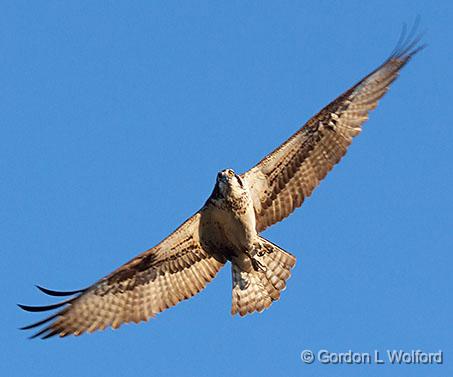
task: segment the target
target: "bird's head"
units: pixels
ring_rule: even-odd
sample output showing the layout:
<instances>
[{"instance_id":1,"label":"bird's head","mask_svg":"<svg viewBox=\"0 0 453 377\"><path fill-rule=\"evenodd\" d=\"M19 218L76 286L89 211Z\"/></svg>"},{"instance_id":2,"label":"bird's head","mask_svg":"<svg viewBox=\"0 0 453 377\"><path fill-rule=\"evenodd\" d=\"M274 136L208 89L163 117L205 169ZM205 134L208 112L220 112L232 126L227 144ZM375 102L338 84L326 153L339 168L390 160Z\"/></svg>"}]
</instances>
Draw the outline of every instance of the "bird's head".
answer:
<instances>
[{"instance_id":1,"label":"bird's head","mask_svg":"<svg viewBox=\"0 0 453 377\"><path fill-rule=\"evenodd\" d=\"M221 171L217 175L217 185L220 191L224 196L233 194L238 193L242 193L244 189L243 181L240 176L235 173L232 169L226 169Z\"/></svg>"}]
</instances>

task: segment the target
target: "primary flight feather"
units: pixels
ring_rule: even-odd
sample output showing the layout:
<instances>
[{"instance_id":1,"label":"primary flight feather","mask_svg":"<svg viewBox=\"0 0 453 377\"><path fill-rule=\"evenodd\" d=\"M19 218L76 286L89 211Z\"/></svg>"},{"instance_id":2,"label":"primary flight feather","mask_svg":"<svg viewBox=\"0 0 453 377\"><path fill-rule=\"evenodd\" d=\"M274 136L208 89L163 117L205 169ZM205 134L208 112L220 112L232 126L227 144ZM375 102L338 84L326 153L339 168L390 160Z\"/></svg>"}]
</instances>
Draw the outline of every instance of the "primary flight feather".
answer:
<instances>
[{"instance_id":1,"label":"primary flight feather","mask_svg":"<svg viewBox=\"0 0 453 377\"><path fill-rule=\"evenodd\" d=\"M201 291L227 261L232 262L232 313L243 315L268 308L280 295L296 261L295 257L259 235L266 228L285 218L301 205L319 183L346 152L354 137L360 133L363 124L403 67L424 46L418 46L420 37L414 39L411 32L408 37L402 37L393 54L379 67L320 111L283 144L244 174L239 175L229 168L219 172L213 192L201 209L158 245L144 252L86 289L68 292L61 292L37 287L50 296L66 296L70 298L54 305L44 306L18 305L25 310L35 312L59 309L56 313L23 329L43 328L32 336L46 338L54 336L78 335L109 327L117 328L123 323L144 321Z\"/></svg>"}]
</instances>

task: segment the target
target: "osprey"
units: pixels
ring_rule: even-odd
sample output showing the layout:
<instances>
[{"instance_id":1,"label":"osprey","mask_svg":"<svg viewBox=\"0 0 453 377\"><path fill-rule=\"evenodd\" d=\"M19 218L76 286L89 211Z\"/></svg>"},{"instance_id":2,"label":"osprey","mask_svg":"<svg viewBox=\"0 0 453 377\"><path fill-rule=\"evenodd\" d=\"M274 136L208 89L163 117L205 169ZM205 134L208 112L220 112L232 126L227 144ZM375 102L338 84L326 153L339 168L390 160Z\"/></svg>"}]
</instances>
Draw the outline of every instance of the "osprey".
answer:
<instances>
[{"instance_id":1,"label":"osprey","mask_svg":"<svg viewBox=\"0 0 453 377\"><path fill-rule=\"evenodd\" d=\"M345 154L354 136L358 135L371 110L377 106L377 102L386 92L401 70L423 46L419 46L420 37L413 38L413 31L406 37L404 31L395 50L383 64L324 108L283 144L263 159L252 169L240 175L229 169L219 172L213 192L202 208L159 244L141 254L86 289L68 292L61 292L38 287L41 291L52 296L69 296L63 301L49 306L34 306L18 305L25 310L35 312L59 309L56 313L22 329L43 328L31 337L48 338L54 336L78 335L108 327L117 328L123 323L144 321L201 291L227 261L232 263L232 314L244 315L265 310L280 297L296 261L294 256L259 235L263 230L287 217L309 196L317 185Z\"/></svg>"}]
</instances>

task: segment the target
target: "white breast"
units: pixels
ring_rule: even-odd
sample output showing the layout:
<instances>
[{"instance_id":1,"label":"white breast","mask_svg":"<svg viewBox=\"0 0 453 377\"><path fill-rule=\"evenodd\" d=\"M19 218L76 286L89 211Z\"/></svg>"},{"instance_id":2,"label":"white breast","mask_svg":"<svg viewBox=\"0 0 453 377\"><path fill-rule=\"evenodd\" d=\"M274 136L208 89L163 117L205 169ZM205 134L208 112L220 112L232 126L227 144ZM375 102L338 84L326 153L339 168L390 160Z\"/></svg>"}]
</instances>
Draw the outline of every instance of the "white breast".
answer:
<instances>
[{"instance_id":1,"label":"white breast","mask_svg":"<svg viewBox=\"0 0 453 377\"><path fill-rule=\"evenodd\" d=\"M250 250L257 239L255 214L252 201L247 190L246 194L242 189L241 196L242 197L241 204L241 208L237 210L226 209L222 215L222 224L227 238L238 250Z\"/></svg>"}]
</instances>

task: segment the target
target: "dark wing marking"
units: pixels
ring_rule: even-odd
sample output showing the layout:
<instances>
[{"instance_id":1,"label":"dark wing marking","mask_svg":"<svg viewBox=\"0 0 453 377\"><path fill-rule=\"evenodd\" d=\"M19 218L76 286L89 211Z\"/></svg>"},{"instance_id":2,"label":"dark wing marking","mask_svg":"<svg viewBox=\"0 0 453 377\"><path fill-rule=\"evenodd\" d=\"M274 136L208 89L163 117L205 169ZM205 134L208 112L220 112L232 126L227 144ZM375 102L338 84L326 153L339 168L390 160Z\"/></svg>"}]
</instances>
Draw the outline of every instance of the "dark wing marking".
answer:
<instances>
[{"instance_id":1,"label":"dark wing marking","mask_svg":"<svg viewBox=\"0 0 453 377\"><path fill-rule=\"evenodd\" d=\"M360 133L362 125L368 118L368 113L376 107L379 99L385 94L391 84L397 77L399 72L416 53L425 46L418 46L421 36L414 38L414 30L405 38L405 30L397 46L391 55L383 64L324 108L283 144L243 175L250 187L255 209L257 231L261 232L271 225L285 218L301 205L306 197L310 196L313 190L332 168L345 154L354 137Z\"/></svg>"},{"instance_id":2,"label":"dark wing marking","mask_svg":"<svg viewBox=\"0 0 453 377\"><path fill-rule=\"evenodd\" d=\"M62 308L60 311L36 323L23 327L26 330L38 327L50 322L51 323L32 336L46 338L56 335L65 336L72 334L79 335L87 331L91 332L108 327L118 328L122 323L144 321L158 313L177 304L178 302L191 297L203 289L212 279L225 262L224 258L212 255L203 249L199 241L199 227L200 213L197 213L157 246L141 254L124 265L86 290L69 292L58 292L40 288L45 293L59 296L77 294L74 297L53 305L38 307L19 305L24 310L35 312Z\"/></svg>"}]
</instances>

